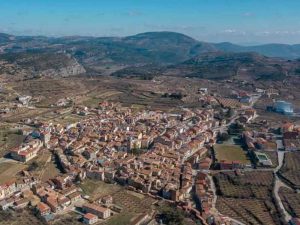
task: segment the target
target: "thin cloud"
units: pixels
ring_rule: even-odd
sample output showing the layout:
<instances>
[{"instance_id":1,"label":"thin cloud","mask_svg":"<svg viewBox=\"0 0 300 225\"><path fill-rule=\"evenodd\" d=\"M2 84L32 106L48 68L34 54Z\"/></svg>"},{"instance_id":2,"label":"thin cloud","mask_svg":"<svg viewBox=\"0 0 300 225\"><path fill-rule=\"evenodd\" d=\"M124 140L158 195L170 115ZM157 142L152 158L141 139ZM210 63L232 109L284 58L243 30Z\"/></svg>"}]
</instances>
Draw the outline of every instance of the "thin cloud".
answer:
<instances>
[{"instance_id":1,"label":"thin cloud","mask_svg":"<svg viewBox=\"0 0 300 225\"><path fill-rule=\"evenodd\" d=\"M125 12L122 14L124 15L133 17L140 16L144 15L144 13L140 11L136 10L133 10Z\"/></svg>"},{"instance_id":2,"label":"thin cloud","mask_svg":"<svg viewBox=\"0 0 300 225\"><path fill-rule=\"evenodd\" d=\"M244 17L251 17L255 16L255 14L251 12L246 12L242 14Z\"/></svg>"},{"instance_id":3,"label":"thin cloud","mask_svg":"<svg viewBox=\"0 0 300 225\"><path fill-rule=\"evenodd\" d=\"M226 29L222 32L225 33L235 33L238 32L234 29Z\"/></svg>"}]
</instances>

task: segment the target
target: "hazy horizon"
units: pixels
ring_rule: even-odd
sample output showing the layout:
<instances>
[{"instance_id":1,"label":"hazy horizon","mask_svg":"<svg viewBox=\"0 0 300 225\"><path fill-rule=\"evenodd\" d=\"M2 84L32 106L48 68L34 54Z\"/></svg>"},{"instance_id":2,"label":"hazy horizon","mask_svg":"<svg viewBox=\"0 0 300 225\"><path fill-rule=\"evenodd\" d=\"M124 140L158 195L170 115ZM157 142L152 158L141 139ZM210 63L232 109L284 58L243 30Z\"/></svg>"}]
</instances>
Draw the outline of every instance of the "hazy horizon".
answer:
<instances>
[{"instance_id":1,"label":"hazy horizon","mask_svg":"<svg viewBox=\"0 0 300 225\"><path fill-rule=\"evenodd\" d=\"M1 32L0 33L12 36L20 37L24 36L25 37L38 37L57 38L77 37L82 37L82 38L86 37L97 38L121 38L138 35L139 34L148 33L171 32L185 35L190 37L198 41L203 42L216 44L225 43L229 43L233 44L247 47L248 46L255 46L272 44L287 45L296 45L300 44L300 41L295 43L290 43L270 42L234 42L223 40L225 41L216 42L201 40L193 37L187 34L179 32L164 30L166 31L158 31L152 30L154 31L147 31L139 33L130 34L125 36L117 35L100 36L100 35L51 35L47 35L37 34L33 35L25 34L15 34L11 33Z\"/></svg>"},{"instance_id":2,"label":"hazy horizon","mask_svg":"<svg viewBox=\"0 0 300 225\"><path fill-rule=\"evenodd\" d=\"M24 35L33 36L37 35L48 36L118 36L127 36L145 32L160 31L172 31L182 33L201 41L218 43L223 42L229 42L246 45L273 43L296 44L300 43L300 15L297 11L300 7L300 1L293 0L289 1L259 0L244 1L236 0L155 0L148 1L142 0L119 0L103 1L91 0L87 1L79 0L62 0L58 1L50 0L29 0L25 1L13 0L0 0L0 32L16 35Z\"/></svg>"}]
</instances>

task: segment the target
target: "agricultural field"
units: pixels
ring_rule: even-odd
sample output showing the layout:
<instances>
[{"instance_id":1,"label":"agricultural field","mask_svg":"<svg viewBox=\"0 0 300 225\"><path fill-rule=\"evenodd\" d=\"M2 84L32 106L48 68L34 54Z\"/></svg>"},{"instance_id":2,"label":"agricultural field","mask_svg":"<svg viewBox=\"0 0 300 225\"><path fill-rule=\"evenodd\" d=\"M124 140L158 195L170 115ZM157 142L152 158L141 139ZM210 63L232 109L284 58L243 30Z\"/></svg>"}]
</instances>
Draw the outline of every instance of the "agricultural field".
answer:
<instances>
[{"instance_id":1,"label":"agricultural field","mask_svg":"<svg viewBox=\"0 0 300 225\"><path fill-rule=\"evenodd\" d=\"M297 217L300 218L300 193L296 193L296 192L290 189L285 187L281 187L279 190L279 195L282 201L285 208L293 217Z\"/></svg>"},{"instance_id":2,"label":"agricultural field","mask_svg":"<svg viewBox=\"0 0 300 225\"><path fill-rule=\"evenodd\" d=\"M295 188L300 188L300 152L286 152L283 165L280 170L279 173L282 178L292 186Z\"/></svg>"},{"instance_id":3,"label":"agricultural field","mask_svg":"<svg viewBox=\"0 0 300 225\"><path fill-rule=\"evenodd\" d=\"M14 162L4 162L0 163L0 185L12 179L21 171L27 167L26 165Z\"/></svg>"},{"instance_id":4,"label":"agricultural field","mask_svg":"<svg viewBox=\"0 0 300 225\"><path fill-rule=\"evenodd\" d=\"M272 188L273 178L274 180L273 173L270 171L263 172L261 171L258 172L255 171L251 172L246 172L238 174L237 172L222 172L218 173L213 177L216 184L218 195L225 197L244 198L253 198L260 199L265 200L263 199L271 198Z\"/></svg>"},{"instance_id":5,"label":"agricultural field","mask_svg":"<svg viewBox=\"0 0 300 225\"><path fill-rule=\"evenodd\" d=\"M252 199L247 199L225 198L222 197L217 199L217 207L220 213L230 217L236 219L245 224L249 224L258 225L264 224L273 225L280 224L279 220L277 217L277 212L272 203L267 201Z\"/></svg>"},{"instance_id":6,"label":"agricultural field","mask_svg":"<svg viewBox=\"0 0 300 225\"><path fill-rule=\"evenodd\" d=\"M279 224L279 214L273 202L273 198L272 193L274 177L273 173L270 171L253 171L251 172L221 172L214 175L213 178L216 185L218 198L217 203L217 208L223 215L229 216L247 224Z\"/></svg>"},{"instance_id":7,"label":"agricultural field","mask_svg":"<svg viewBox=\"0 0 300 225\"><path fill-rule=\"evenodd\" d=\"M251 164L250 160L247 155L247 154L240 146L236 145L217 144L213 146L215 147L214 148L215 156L218 162L222 161L220 160L231 161L240 161L242 164L247 165Z\"/></svg>"}]
</instances>

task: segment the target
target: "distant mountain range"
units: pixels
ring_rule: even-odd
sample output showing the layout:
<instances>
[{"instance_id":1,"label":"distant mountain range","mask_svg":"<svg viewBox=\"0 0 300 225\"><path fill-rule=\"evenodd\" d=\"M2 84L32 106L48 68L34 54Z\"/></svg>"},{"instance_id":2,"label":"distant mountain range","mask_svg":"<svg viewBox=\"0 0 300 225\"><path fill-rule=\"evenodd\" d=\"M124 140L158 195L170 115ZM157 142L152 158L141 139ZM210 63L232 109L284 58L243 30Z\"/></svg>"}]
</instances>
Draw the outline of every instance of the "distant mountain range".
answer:
<instances>
[{"instance_id":1,"label":"distant mountain range","mask_svg":"<svg viewBox=\"0 0 300 225\"><path fill-rule=\"evenodd\" d=\"M288 75L296 75L296 68L300 68L300 61L290 61L267 57L256 53L252 53L244 52L246 53L217 52L212 53L205 53L179 64L168 67L171 73L179 75L179 74L183 74L188 77L197 77L209 79L229 79L233 77L240 77L266 80L270 79L277 80L282 80Z\"/></svg>"},{"instance_id":2,"label":"distant mountain range","mask_svg":"<svg viewBox=\"0 0 300 225\"><path fill-rule=\"evenodd\" d=\"M295 59L300 58L300 44L293 45L281 44L268 44L253 46L242 46L233 44L228 42L224 42L224 43L213 44L218 49L222 51L229 52L254 52L270 57L276 57L290 59Z\"/></svg>"},{"instance_id":3,"label":"distant mountain range","mask_svg":"<svg viewBox=\"0 0 300 225\"><path fill-rule=\"evenodd\" d=\"M63 75L75 75L87 71L102 74L105 68L117 76L136 75L149 75L149 73L163 73L168 74L173 73L184 76L195 76L207 78L225 78L237 75L242 72L260 79L281 79L287 75L296 74L300 71L299 61L300 55L300 45L270 44L246 47L229 43L210 43L198 41L183 34L172 32L149 32L127 37L81 37L77 36L56 38L40 36L16 36L5 34L0 34L0 59L14 64L19 67L28 69L36 74L46 75L52 68L51 74L63 71Z\"/></svg>"},{"instance_id":4,"label":"distant mountain range","mask_svg":"<svg viewBox=\"0 0 300 225\"><path fill-rule=\"evenodd\" d=\"M217 43L211 43L198 41L190 37L180 33L170 32L149 32L123 38L111 37L96 38L94 37L84 37L76 36L56 38L40 36L16 36L0 33L0 45L10 45L13 49L7 49L10 50L18 50L26 48L32 48L45 47L49 45L52 46L56 44L64 44L77 46L80 44L85 44L85 47L95 45L103 45L109 48L109 44L117 44L119 45L114 47L124 48L129 47L135 48L135 51L144 49L145 50L155 51L168 53L174 57L180 59L184 56L189 56L203 52L219 51L232 52L255 52L270 57L277 57L289 59L293 59L300 58L300 44L291 45L285 44L268 44L253 46L244 46L233 44L229 42Z\"/></svg>"}]
</instances>

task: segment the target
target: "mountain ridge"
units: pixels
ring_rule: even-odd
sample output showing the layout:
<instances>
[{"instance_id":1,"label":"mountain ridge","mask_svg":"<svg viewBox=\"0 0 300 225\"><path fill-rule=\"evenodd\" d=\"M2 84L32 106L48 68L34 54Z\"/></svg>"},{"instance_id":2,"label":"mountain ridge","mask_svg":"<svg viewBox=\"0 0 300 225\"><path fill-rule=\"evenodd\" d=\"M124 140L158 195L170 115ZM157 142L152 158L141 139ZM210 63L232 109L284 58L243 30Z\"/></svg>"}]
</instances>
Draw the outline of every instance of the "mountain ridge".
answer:
<instances>
[{"instance_id":1,"label":"mountain ridge","mask_svg":"<svg viewBox=\"0 0 300 225\"><path fill-rule=\"evenodd\" d=\"M300 67L300 60L267 56L260 52L269 50L271 55L276 55L272 44L266 45L259 49L255 46L245 47L228 43L215 44L198 41L186 35L173 32L147 32L127 37L73 37L49 38L42 36L31 37L27 36L11 36L3 34L0 37L0 59L7 60L22 70L28 71L32 74L66 76L83 74L87 71L97 75L114 75L119 77L128 76L135 76L150 79L152 75L167 74L182 76L200 77L210 79L224 79L233 77L242 73L254 79L274 79L282 80L288 75L299 75ZM300 45L289 46L276 44L277 48L286 49L281 51L281 55L291 55L296 59L300 53Z\"/></svg>"},{"instance_id":2,"label":"mountain ridge","mask_svg":"<svg viewBox=\"0 0 300 225\"><path fill-rule=\"evenodd\" d=\"M187 35L180 33L168 31L161 31L157 32L153 31L154 32L146 32L124 37L108 37L74 36L57 37L37 36L16 36L4 33L0 33L0 44L6 43L11 43L15 41L25 41L29 42L29 40L34 41L45 41L50 40L56 42L63 42L75 40L88 41L109 41L135 45L135 47L140 47L142 48L147 47L151 49L158 47L163 44L171 44L175 46L179 44L182 45L189 46L191 53L196 52L196 53L208 51L242 52L256 52L264 55L270 57L277 57L289 59L295 59L300 58L300 44L291 44L272 43L257 45L249 46L245 46L236 44L229 42L214 43L202 41L197 40ZM205 46L205 48L199 50L199 46Z\"/></svg>"}]
</instances>

